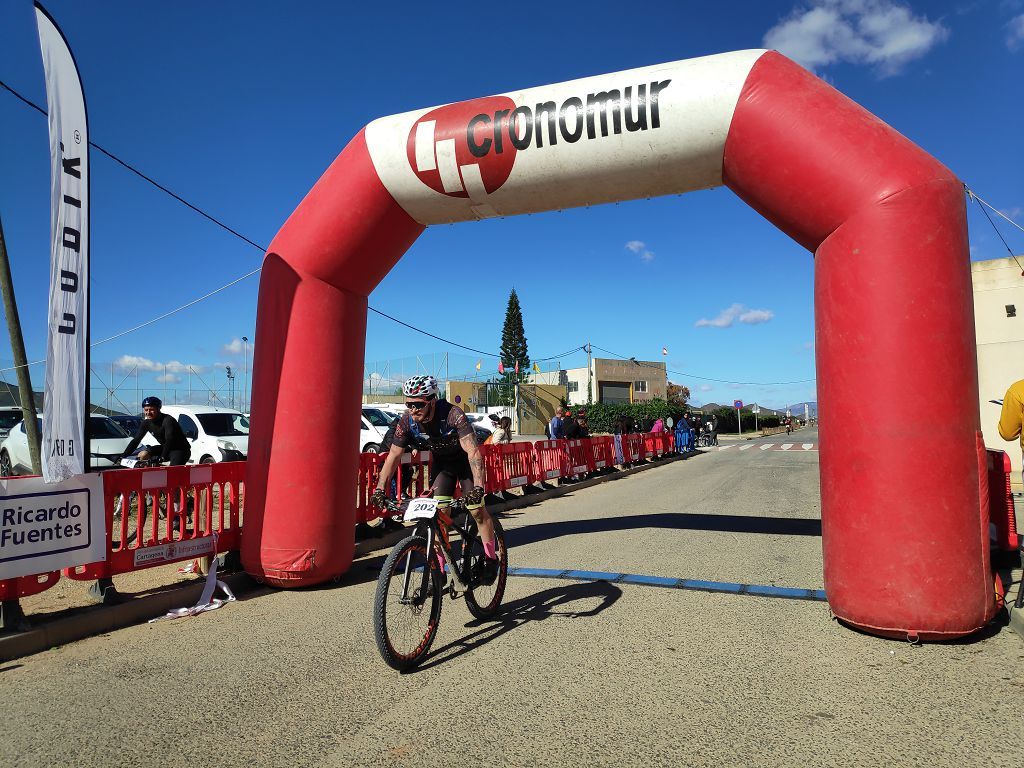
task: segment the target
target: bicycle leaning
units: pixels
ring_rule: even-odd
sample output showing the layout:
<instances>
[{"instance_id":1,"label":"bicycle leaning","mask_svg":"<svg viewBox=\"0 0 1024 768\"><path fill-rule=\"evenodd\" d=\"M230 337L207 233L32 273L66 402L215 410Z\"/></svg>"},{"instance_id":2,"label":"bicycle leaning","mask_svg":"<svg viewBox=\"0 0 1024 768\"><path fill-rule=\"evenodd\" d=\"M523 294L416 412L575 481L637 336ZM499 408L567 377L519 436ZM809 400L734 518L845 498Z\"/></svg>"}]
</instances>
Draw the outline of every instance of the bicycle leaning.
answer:
<instances>
[{"instance_id":1,"label":"bicycle leaning","mask_svg":"<svg viewBox=\"0 0 1024 768\"><path fill-rule=\"evenodd\" d=\"M443 596L446 591L453 600L464 596L469 612L477 619L490 619L499 612L507 580L508 559L503 529L499 521L494 517L495 548L499 565L496 576L488 582L484 566L484 550L473 515L467 513L462 526L452 520L457 514L467 512L464 504L459 498L444 506L428 495L408 500L403 520L416 522L414 532L395 546L385 561L379 576L373 610L375 639L382 658L392 668L402 671L414 668L427 656L438 631ZM386 512L396 514L402 506L390 498L386 503ZM452 540L451 529L460 535L457 541Z\"/></svg>"}]
</instances>

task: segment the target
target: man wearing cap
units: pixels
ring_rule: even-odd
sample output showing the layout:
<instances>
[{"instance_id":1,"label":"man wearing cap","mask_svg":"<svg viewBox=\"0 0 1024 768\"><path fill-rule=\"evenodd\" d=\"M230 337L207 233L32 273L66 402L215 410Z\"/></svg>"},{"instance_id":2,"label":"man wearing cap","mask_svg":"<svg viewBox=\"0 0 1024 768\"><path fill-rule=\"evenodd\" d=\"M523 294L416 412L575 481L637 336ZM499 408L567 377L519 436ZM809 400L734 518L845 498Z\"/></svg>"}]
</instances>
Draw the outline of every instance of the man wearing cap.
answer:
<instances>
[{"instance_id":1,"label":"man wearing cap","mask_svg":"<svg viewBox=\"0 0 1024 768\"><path fill-rule=\"evenodd\" d=\"M150 454L154 455L162 462L167 462L173 466L186 465L190 457L191 447L180 426L175 418L161 412L162 403L159 398L151 396L143 400L142 405L144 418L136 434L122 454L122 458L133 453L147 434L152 434L158 444L145 450ZM139 455L143 458L149 457Z\"/></svg>"}]
</instances>

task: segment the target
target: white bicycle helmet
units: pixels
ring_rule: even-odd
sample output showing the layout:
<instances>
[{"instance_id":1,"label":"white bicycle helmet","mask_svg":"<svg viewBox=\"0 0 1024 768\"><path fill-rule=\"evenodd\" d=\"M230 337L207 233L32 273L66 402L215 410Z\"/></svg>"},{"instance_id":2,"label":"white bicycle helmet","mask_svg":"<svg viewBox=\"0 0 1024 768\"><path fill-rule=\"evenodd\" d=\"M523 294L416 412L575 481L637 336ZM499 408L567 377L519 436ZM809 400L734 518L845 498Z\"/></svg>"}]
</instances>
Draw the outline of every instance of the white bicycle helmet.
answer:
<instances>
[{"instance_id":1,"label":"white bicycle helmet","mask_svg":"<svg viewBox=\"0 0 1024 768\"><path fill-rule=\"evenodd\" d=\"M425 376L416 376L409 379L403 384L403 393L405 397L422 397L426 398L437 396L439 392L439 388L436 380L433 376L427 375Z\"/></svg>"}]
</instances>

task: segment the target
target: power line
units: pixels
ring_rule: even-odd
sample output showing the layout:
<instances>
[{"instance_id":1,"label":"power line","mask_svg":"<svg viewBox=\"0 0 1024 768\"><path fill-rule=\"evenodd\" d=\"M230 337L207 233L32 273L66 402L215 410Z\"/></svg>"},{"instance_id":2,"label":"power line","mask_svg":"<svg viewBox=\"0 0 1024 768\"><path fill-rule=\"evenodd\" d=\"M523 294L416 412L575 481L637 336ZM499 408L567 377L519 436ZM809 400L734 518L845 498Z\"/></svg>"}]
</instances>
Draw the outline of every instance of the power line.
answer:
<instances>
[{"instance_id":1,"label":"power line","mask_svg":"<svg viewBox=\"0 0 1024 768\"><path fill-rule=\"evenodd\" d=\"M1012 258L1022 270L1022 276L1024 276L1024 268L990 217L985 207L988 207L1012 225L1024 231L1022 227L1000 211L989 204L976 195L970 188L964 185L964 188L969 198L975 200L981 210Z\"/></svg>"}]
</instances>

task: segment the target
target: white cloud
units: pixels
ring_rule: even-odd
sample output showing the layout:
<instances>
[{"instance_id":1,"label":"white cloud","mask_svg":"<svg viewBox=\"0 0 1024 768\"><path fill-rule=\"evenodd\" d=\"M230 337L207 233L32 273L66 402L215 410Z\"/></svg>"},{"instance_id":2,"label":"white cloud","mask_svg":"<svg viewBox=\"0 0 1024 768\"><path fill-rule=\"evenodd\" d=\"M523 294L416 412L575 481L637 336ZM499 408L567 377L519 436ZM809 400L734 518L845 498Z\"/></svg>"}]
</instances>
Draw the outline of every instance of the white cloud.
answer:
<instances>
[{"instance_id":1,"label":"white cloud","mask_svg":"<svg viewBox=\"0 0 1024 768\"><path fill-rule=\"evenodd\" d=\"M1024 13L1013 18L1006 26L1007 31L1006 44L1011 51L1015 51L1024 44Z\"/></svg>"},{"instance_id":2,"label":"white cloud","mask_svg":"<svg viewBox=\"0 0 1024 768\"><path fill-rule=\"evenodd\" d=\"M182 377L178 375L169 373L165 375L159 375L155 377L155 380L160 383L169 384L177 384L182 382Z\"/></svg>"},{"instance_id":3,"label":"white cloud","mask_svg":"<svg viewBox=\"0 0 1024 768\"><path fill-rule=\"evenodd\" d=\"M641 260L646 263L653 261L655 257L654 253L648 250L644 242L636 240L632 240L625 243L625 248L633 253L638 255Z\"/></svg>"},{"instance_id":4,"label":"white cloud","mask_svg":"<svg viewBox=\"0 0 1024 768\"><path fill-rule=\"evenodd\" d=\"M122 370L129 371L136 369L146 372L175 373L181 374L188 373L190 368L197 373L201 373L208 369L204 366L191 365L174 360L164 363L139 356L123 355L115 361L115 366Z\"/></svg>"},{"instance_id":5,"label":"white cloud","mask_svg":"<svg viewBox=\"0 0 1024 768\"><path fill-rule=\"evenodd\" d=\"M773 318L774 314L771 310L761 309L749 309L738 303L734 303L713 319L702 318L695 323L695 327L712 327L723 328L730 327L736 322L747 324L759 324L767 322Z\"/></svg>"},{"instance_id":6,"label":"white cloud","mask_svg":"<svg viewBox=\"0 0 1024 768\"><path fill-rule=\"evenodd\" d=\"M1024 211L1024 209L1019 206L1007 209L1001 209L1000 212L1007 217L1015 220L1019 218ZM1022 40L1024 40L1024 29L1022 29ZM1020 18L1024 19L1024 15Z\"/></svg>"},{"instance_id":7,"label":"white cloud","mask_svg":"<svg viewBox=\"0 0 1024 768\"><path fill-rule=\"evenodd\" d=\"M840 62L872 65L882 77L898 74L905 64L923 56L933 47L948 38L950 32L941 23L928 20L925 16L915 16L909 7L895 0L811 0L810 4L801 4L765 34L763 41L764 47L776 49L812 70Z\"/></svg>"},{"instance_id":8,"label":"white cloud","mask_svg":"<svg viewBox=\"0 0 1024 768\"><path fill-rule=\"evenodd\" d=\"M251 355L252 349L252 342L245 343L241 338L236 337L229 343L222 346L221 353L227 355L241 356L247 350Z\"/></svg>"},{"instance_id":9,"label":"white cloud","mask_svg":"<svg viewBox=\"0 0 1024 768\"><path fill-rule=\"evenodd\" d=\"M707 384L703 384L698 388L703 392L707 392L713 390L713 386Z\"/></svg>"}]
</instances>

